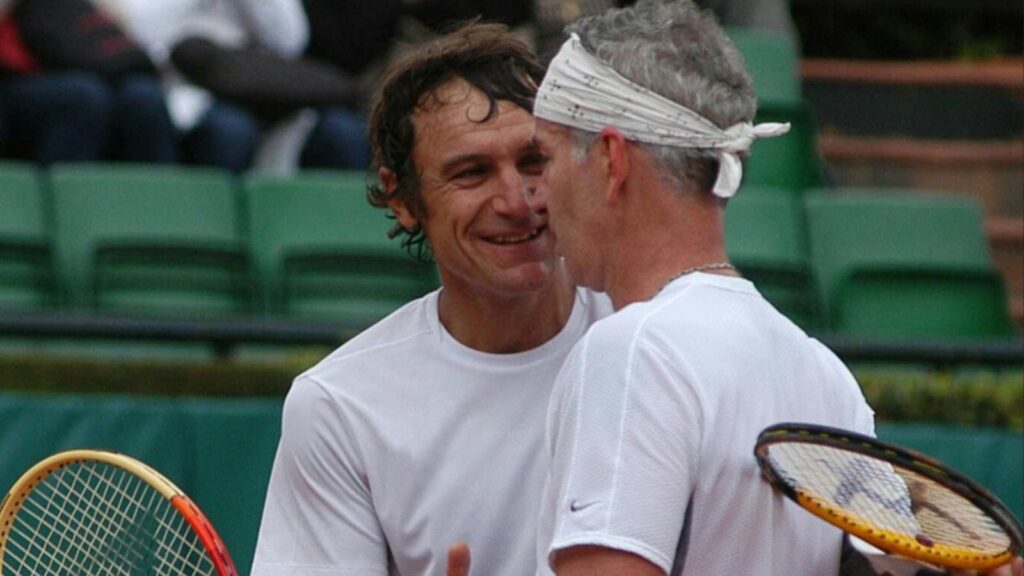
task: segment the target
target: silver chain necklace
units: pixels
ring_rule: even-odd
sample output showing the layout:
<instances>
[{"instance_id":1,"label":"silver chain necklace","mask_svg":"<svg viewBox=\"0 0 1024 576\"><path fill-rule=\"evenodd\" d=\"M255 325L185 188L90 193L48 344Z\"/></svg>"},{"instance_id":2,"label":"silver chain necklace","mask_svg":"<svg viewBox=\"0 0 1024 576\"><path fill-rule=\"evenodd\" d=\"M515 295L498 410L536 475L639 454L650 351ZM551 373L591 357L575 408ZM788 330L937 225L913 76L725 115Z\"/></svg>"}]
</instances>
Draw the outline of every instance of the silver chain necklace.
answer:
<instances>
[{"instance_id":1,"label":"silver chain necklace","mask_svg":"<svg viewBox=\"0 0 1024 576\"><path fill-rule=\"evenodd\" d=\"M707 263L685 269L676 275L670 278L664 283L659 292L664 290L667 286L676 280L684 276L695 272L699 272L711 270L724 270L722 269L736 270L735 266L728 262L723 261L719 262Z\"/></svg>"}]
</instances>

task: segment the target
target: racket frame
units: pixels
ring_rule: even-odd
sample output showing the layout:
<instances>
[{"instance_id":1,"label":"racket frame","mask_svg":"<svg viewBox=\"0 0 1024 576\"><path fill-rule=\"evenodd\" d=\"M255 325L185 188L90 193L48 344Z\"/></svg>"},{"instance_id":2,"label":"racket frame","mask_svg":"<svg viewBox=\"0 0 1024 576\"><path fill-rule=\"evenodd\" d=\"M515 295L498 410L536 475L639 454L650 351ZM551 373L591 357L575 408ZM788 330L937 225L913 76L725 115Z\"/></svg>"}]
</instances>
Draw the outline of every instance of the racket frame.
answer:
<instances>
[{"instance_id":1,"label":"racket frame","mask_svg":"<svg viewBox=\"0 0 1024 576\"><path fill-rule=\"evenodd\" d=\"M883 550L906 557L951 568L988 569L1007 563L1024 547L1024 535L1020 524L1000 500L986 488L935 459L910 449L881 441L871 437L834 427L801 423L780 423L765 428L759 435L753 452L764 477L788 498L823 520ZM998 524L1011 542L1006 551L999 554L981 554L976 551L937 543L926 544L901 532L882 528L836 505L808 490L796 489L780 477L769 461L769 448L774 445L793 442L826 446L880 460L911 471L950 489L976 506Z\"/></svg>"},{"instance_id":2,"label":"racket frame","mask_svg":"<svg viewBox=\"0 0 1024 576\"><path fill-rule=\"evenodd\" d=\"M0 572L3 568L6 548L12 526L19 511L32 491L52 473L70 465L88 461L99 462L119 468L139 478L154 489L178 511L198 536L219 576L238 576L238 572L221 538L203 512L181 489L159 472L142 462L127 455L103 450L77 449L53 454L30 467L13 485L0 504Z\"/></svg>"}]
</instances>

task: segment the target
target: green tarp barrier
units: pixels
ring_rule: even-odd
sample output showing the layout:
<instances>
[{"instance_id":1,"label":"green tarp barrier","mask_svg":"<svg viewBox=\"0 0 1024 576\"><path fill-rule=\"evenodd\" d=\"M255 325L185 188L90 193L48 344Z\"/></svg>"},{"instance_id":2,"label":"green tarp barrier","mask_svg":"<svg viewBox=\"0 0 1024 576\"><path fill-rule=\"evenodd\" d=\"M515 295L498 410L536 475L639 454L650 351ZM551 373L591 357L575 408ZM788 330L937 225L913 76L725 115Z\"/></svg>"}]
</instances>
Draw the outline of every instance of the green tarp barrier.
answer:
<instances>
[{"instance_id":1,"label":"green tarp barrier","mask_svg":"<svg viewBox=\"0 0 1024 576\"><path fill-rule=\"evenodd\" d=\"M132 396L60 395L32 395L0 392L0 491L5 492L25 470L43 458L57 452L75 448L91 448L121 452L141 460L162 473L189 495L207 515L223 538L241 573L249 573L266 488L280 430L281 401L269 399L230 399L156 398Z\"/></svg>"},{"instance_id":2,"label":"green tarp barrier","mask_svg":"<svg viewBox=\"0 0 1024 576\"><path fill-rule=\"evenodd\" d=\"M30 465L55 452L75 448L95 448L122 452L148 463L177 484L199 504L222 535L242 575L249 572L267 482L279 434L281 401L272 399L215 399L11 393L0 392L0 489L4 492ZM994 491L1020 519L1024 514L1024 432L936 425L879 423L878 437L913 448L943 461Z\"/></svg>"}]
</instances>

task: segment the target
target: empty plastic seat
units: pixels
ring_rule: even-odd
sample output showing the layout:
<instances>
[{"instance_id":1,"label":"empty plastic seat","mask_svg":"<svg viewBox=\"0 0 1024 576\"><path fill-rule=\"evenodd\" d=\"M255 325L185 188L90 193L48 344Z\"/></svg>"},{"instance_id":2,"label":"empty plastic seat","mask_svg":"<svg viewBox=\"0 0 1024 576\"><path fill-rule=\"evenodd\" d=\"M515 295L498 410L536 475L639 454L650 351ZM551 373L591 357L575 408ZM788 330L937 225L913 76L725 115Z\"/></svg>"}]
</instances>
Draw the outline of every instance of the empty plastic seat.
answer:
<instances>
[{"instance_id":1,"label":"empty plastic seat","mask_svg":"<svg viewBox=\"0 0 1024 576\"><path fill-rule=\"evenodd\" d=\"M799 55L792 38L786 34L774 30L745 28L728 28L727 33L743 56L747 70L753 79L758 100L761 105L798 104L802 102L801 87L801 80L798 69Z\"/></svg>"},{"instance_id":2,"label":"empty plastic seat","mask_svg":"<svg viewBox=\"0 0 1024 576\"><path fill-rule=\"evenodd\" d=\"M56 289L53 272L52 254L49 239L47 209L48 205L44 197L45 193L36 169L32 165L13 162L1 162L0 167L0 309L19 310L33 310L51 307L56 304Z\"/></svg>"},{"instance_id":3,"label":"empty plastic seat","mask_svg":"<svg viewBox=\"0 0 1024 576\"><path fill-rule=\"evenodd\" d=\"M82 164L54 166L49 173L54 201L56 259L59 279L72 306L95 307L101 311L169 315L185 318L248 312L251 308L250 270L238 222L238 197L232 177L225 171L203 168Z\"/></svg>"},{"instance_id":4,"label":"empty plastic seat","mask_svg":"<svg viewBox=\"0 0 1024 576\"><path fill-rule=\"evenodd\" d=\"M269 310L294 316L340 322L355 328L368 326L405 303L437 287L438 283L434 266L413 260L400 246L398 239L388 239L387 233L393 223L386 211L369 206L365 196L366 180L362 173L309 171L291 178L252 177L245 184L245 201L250 227L250 247Z\"/></svg>"},{"instance_id":5,"label":"empty plastic seat","mask_svg":"<svg viewBox=\"0 0 1024 576\"><path fill-rule=\"evenodd\" d=\"M825 185L824 169L817 143L817 126L812 109L802 96L798 49L790 36L777 31L760 29L730 28L728 34L742 55L747 69L753 80L758 102L757 122L790 122L792 131L783 136L755 141L745 171L745 182L753 186L778 187L796 190Z\"/></svg>"},{"instance_id":6,"label":"empty plastic seat","mask_svg":"<svg viewBox=\"0 0 1024 576\"><path fill-rule=\"evenodd\" d=\"M819 287L828 308L831 329L846 336L897 340L901 339L932 340L1003 338L1013 336L1002 279L990 258L980 205L973 200L894 190L823 190L808 194L806 202L812 260Z\"/></svg>"},{"instance_id":7,"label":"empty plastic seat","mask_svg":"<svg viewBox=\"0 0 1024 576\"><path fill-rule=\"evenodd\" d=\"M766 104L759 106L756 122L789 122L791 126L789 133L773 138L760 139L754 142L744 170L744 182L753 186L778 187L796 191L825 185L825 170L818 143L817 126L812 109L806 102L787 104Z\"/></svg>"},{"instance_id":8,"label":"empty plastic seat","mask_svg":"<svg viewBox=\"0 0 1024 576\"><path fill-rule=\"evenodd\" d=\"M730 258L744 276L753 281L763 295L784 314L805 329L817 329L820 324L820 309L815 288L811 280L803 203L802 197L783 189L751 187L745 185L729 203L725 213L725 228L726 242Z\"/></svg>"}]
</instances>

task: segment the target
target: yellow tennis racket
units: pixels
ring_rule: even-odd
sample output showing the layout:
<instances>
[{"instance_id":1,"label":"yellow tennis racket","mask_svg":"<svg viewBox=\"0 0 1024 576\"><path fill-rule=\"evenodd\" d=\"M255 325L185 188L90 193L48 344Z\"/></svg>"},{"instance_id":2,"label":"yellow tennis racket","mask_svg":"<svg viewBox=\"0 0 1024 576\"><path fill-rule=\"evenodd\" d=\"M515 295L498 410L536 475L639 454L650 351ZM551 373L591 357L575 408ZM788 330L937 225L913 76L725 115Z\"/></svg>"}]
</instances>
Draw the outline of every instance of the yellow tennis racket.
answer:
<instances>
[{"instance_id":1,"label":"yellow tennis racket","mask_svg":"<svg viewBox=\"0 0 1024 576\"><path fill-rule=\"evenodd\" d=\"M815 425L784 423L765 428L756 442L755 455L765 478L786 496L825 521L887 552L945 568L989 569L1006 563L1022 549L1022 527L1007 508L990 492L936 460L907 449L843 430Z\"/></svg>"},{"instance_id":2,"label":"yellow tennis racket","mask_svg":"<svg viewBox=\"0 0 1024 576\"><path fill-rule=\"evenodd\" d=\"M33 466L15 483L0 506L0 575L53 576L148 575L237 576L237 571L221 539L203 513L181 490L155 470L128 456L97 450L73 450L52 455Z\"/></svg>"}]
</instances>

